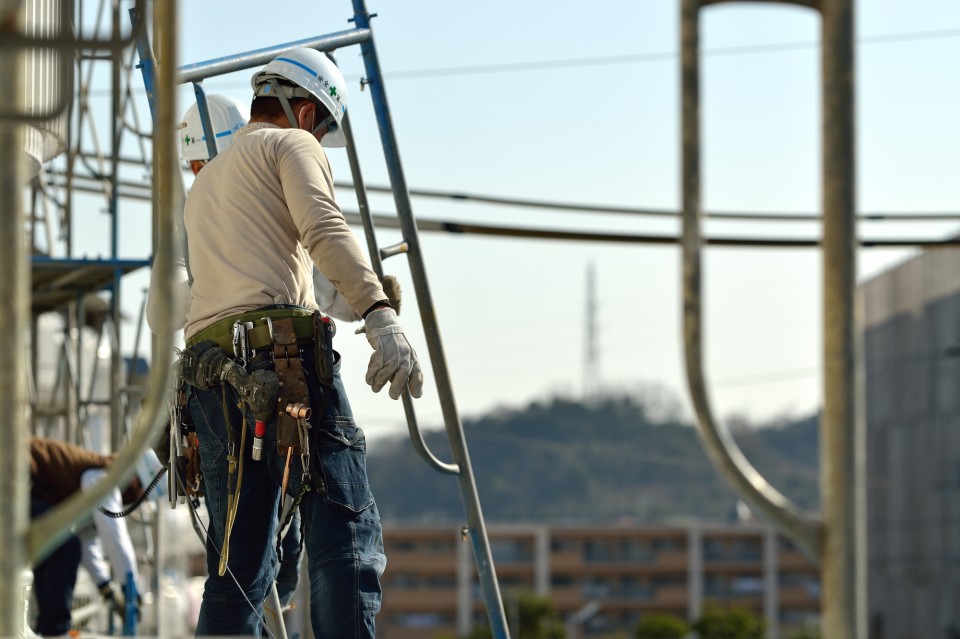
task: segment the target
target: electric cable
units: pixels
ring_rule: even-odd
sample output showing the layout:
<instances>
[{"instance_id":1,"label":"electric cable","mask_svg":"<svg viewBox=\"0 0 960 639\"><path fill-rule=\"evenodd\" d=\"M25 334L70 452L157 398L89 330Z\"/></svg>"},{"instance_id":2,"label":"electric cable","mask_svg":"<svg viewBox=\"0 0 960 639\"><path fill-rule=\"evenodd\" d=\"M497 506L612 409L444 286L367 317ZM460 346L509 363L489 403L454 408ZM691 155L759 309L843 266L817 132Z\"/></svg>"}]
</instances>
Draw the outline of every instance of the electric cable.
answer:
<instances>
[{"instance_id":1,"label":"electric cable","mask_svg":"<svg viewBox=\"0 0 960 639\"><path fill-rule=\"evenodd\" d=\"M655 209L635 207L572 203L555 201L483 195L427 189L409 189L409 195L417 197L447 199L483 204L490 204L571 212L658 217L681 219L682 211L666 209ZM704 211L703 216L708 220L733 220L757 222L819 222L824 218L818 213L790 212L777 213L767 212L714 212ZM960 212L864 212L857 215L857 220L870 222L889 221L960 221ZM382 185L365 185L366 191L387 194L392 193L391 187ZM348 182L335 182L335 187L354 190L353 184Z\"/></svg>"},{"instance_id":2,"label":"electric cable","mask_svg":"<svg viewBox=\"0 0 960 639\"><path fill-rule=\"evenodd\" d=\"M676 60L680 55L680 51L663 51L646 53L536 61L413 70L384 73L385 79L414 79L443 76L456 76L561 69L590 66L604 66ZM776 43L709 48L700 50L701 57L714 57L814 49L820 48L820 41L796 41ZM953 38L960 37L960 28L912 32L907 32L862 36L854 39L854 45L866 45Z\"/></svg>"},{"instance_id":3,"label":"electric cable","mask_svg":"<svg viewBox=\"0 0 960 639\"><path fill-rule=\"evenodd\" d=\"M679 50L628 54L481 65L467 65L456 67L440 67L384 72L384 80L404 80L428 78L565 69L583 67L609 66L678 60L680 54ZM702 49L700 53L701 57L720 57L818 49L822 45L816 41L794 41L788 42L708 48ZM960 28L908 32L898 32L855 37L854 46L860 46L960 38ZM248 82L229 81L211 81L211 87L249 87ZM105 89L87 91L90 97L101 97L110 95L110 91ZM357 82L362 77L347 75L346 79Z\"/></svg>"},{"instance_id":4,"label":"electric cable","mask_svg":"<svg viewBox=\"0 0 960 639\"><path fill-rule=\"evenodd\" d=\"M136 511L148 497L150 493L156 486L165 473L168 468L162 467L155 476L141 495L129 506L119 512L111 511L98 504L98 511L111 518L120 518L125 517Z\"/></svg>"}]
</instances>

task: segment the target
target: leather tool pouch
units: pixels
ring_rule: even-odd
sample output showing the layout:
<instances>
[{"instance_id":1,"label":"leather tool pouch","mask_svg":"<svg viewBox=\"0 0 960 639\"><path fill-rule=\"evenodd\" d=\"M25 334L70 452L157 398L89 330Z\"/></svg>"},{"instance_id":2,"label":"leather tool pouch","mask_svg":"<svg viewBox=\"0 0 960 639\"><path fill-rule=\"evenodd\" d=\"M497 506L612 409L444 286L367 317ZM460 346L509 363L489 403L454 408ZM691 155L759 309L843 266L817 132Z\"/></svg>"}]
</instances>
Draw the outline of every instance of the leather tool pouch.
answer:
<instances>
[{"instance_id":1,"label":"leather tool pouch","mask_svg":"<svg viewBox=\"0 0 960 639\"><path fill-rule=\"evenodd\" d=\"M332 385L334 378L334 365L333 336L335 332L335 327L331 318L323 314L319 311L315 311L313 317L313 329L315 366L320 382L327 386Z\"/></svg>"},{"instance_id":2,"label":"leather tool pouch","mask_svg":"<svg viewBox=\"0 0 960 639\"><path fill-rule=\"evenodd\" d=\"M309 393L292 319L283 318L272 320L274 368L279 380L279 394L277 408L277 443L278 453L286 455L288 449L293 448L293 454L300 454L300 440L297 420L286 413L286 407L291 404L299 403L309 405Z\"/></svg>"}]
</instances>

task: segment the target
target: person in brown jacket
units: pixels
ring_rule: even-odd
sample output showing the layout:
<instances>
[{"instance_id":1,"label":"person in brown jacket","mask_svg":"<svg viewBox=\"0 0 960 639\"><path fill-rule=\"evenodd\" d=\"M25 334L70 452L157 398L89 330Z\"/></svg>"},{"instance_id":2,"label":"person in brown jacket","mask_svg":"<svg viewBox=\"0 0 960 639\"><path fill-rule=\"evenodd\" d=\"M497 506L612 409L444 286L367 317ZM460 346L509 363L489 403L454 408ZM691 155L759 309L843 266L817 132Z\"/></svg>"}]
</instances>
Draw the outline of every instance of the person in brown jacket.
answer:
<instances>
[{"instance_id":1,"label":"person in brown jacket","mask_svg":"<svg viewBox=\"0 0 960 639\"><path fill-rule=\"evenodd\" d=\"M71 629L71 605L79 566L83 561L106 601L116 613L124 609L122 596L117 592L111 581L109 570L100 551L101 544L110 559L118 582L125 583L129 572L135 585L137 578L137 565L132 543L124 521L95 511L93 519L97 534L82 540L73 534L33 568L37 611L36 632L44 636L63 635ZM32 437L30 441L31 518L39 516L64 501L75 493L99 482L115 456L104 455L55 439ZM115 511L142 498L144 494L143 479L136 474L122 493L116 488L100 503L106 510Z\"/></svg>"}]
</instances>

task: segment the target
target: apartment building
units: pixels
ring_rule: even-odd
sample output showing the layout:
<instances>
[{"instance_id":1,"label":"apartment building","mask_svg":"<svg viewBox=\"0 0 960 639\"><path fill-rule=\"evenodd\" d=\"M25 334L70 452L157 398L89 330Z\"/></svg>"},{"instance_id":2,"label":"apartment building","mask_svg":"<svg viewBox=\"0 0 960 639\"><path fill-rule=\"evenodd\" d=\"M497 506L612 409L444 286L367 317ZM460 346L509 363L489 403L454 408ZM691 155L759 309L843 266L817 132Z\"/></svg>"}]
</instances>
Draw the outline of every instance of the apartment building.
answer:
<instances>
[{"instance_id":1,"label":"apartment building","mask_svg":"<svg viewBox=\"0 0 960 639\"><path fill-rule=\"evenodd\" d=\"M549 597L565 621L588 606L596 612L575 629L577 637L602 637L631 630L644 613L667 612L694 621L707 601L745 607L766 618L769 639L777 639L819 616L819 572L816 566L770 526L755 524L717 526L694 525L654 527L627 526L609 527L488 526L491 548L509 622L515 618L517 595L524 592ZM465 636L475 624L486 623L486 613L469 542L461 540L461 531L448 527L384 526L384 536L389 562L383 579L384 601L378 620L378 636L395 639Z\"/></svg>"}]
</instances>

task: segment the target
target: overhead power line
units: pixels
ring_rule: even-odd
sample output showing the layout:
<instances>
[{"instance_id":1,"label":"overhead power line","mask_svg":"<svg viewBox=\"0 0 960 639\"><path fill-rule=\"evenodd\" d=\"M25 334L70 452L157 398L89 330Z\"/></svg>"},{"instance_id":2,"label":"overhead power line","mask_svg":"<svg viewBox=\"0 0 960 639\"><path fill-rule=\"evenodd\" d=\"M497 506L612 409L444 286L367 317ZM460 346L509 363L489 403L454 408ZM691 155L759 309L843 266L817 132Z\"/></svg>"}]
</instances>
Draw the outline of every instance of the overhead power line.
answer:
<instances>
[{"instance_id":1,"label":"overhead power line","mask_svg":"<svg viewBox=\"0 0 960 639\"><path fill-rule=\"evenodd\" d=\"M389 72L384 74L387 79L411 79L429 77L467 75L561 69L590 66L603 66L674 60L679 58L679 51L669 51L586 58L574 58L513 63L451 67ZM752 45L707 48L701 49L701 56L708 57L729 56L788 51L819 49L819 41L797 41ZM952 38L960 37L960 28L910 32L903 32L860 37L855 40L856 45L869 45Z\"/></svg>"},{"instance_id":2,"label":"overhead power line","mask_svg":"<svg viewBox=\"0 0 960 639\"><path fill-rule=\"evenodd\" d=\"M409 189L410 196L455 200L475 203L546 209L571 212L677 218L682 217L682 212L675 210L573 203L531 199L478 195L456 192L420 189ZM706 218L723 220L792 222L799 221L822 221L822 215L815 213L794 213L704 212ZM960 212L870 212L858 214L857 219L863 221L960 221ZM365 185L366 191L380 193L392 193L392 189L386 186L372 185ZM335 187L354 190L352 183L336 182Z\"/></svg>"},{"instance_id":3,"label":"overhead power line","mask_svg":"<svg viewBox=\"0 0 960 639\"><path fill-rule=\"evenodd\" d=\"M385 79L398 80L437 77L548 70L595 66L607 66L675 60L679 59L679 51L667 51L592 57L585 57L485 65L467 65L455 67L417 69L402 71L383 72ZM821 44L816 41L786 42L738 46L707 48L701 50L701 56L706 57L730 56L817 49ZM862 36L856 39L855 45L872 45L956 38L960 37L960 28L903 32ZM248 82L212 80L209 84L217 87L240 86L248 87ZM112 94L109 89L89 90L89 96L103 96ZM360 80L359 76L349 76L348 80ZM142 89L135 89L133 93L145 93Z\"/></svg>"},{"instance_id":4,"label":"overhead power line","mask_svg":"<svg viewBox=\"0 0 960 639\"><path fill-rule=\"evenodd\" d=\"M431 219L420 217L416 223L419 231L562 241L582 241L608 243L658 244L679 244L683 237L678 234L656 234L599 232L481 224L444 220ZM729 236L725 237L704 237L703 244L711 246L771 248L812 248L820 245L821 240L817 238L785 238ZM960 246L960 236L941 240L932 240L927 238L863 239L858 240L859 246L867 248L919 247L926 248L943 248ZM131 183L121 182L119 196L148 202L151 198L149 189L139 187ZM76 192L103 193L103 184L90 178L75 179L72 187ZM399 221L395 215L385 214L372 214L373 220L378 228L399 229ZM348 223L355 226L362 225L359 212L343 212ZM62 180L51 180L49 185L63 188L65 184Z\"/></svg>"},{"instance_id":5,"label":"overhead power line","mask_svg":"<svg viewBox=\"0 0 960 639\"><path fill-rule=\"evenodd\" d=\"M660 244L680 244L683 235L668 235L588 232L524 227L511 227L435 220L418 218L416 222L418 230L424 232L445 232L453 234L466 234L533 239L567 241L582 241L608 243ZM813 248L820 246L821 240L814 238L807 239L736 237L703 237L703 244L711 246L769 248ZM954 248L960 246L960 238L933 240L922 238L901 238L897 239L860 239L858 245L867 248L919 247L926 248ZM399 220L394 216L383 214L373 214L373 219L377 228L400 229ZM359 212L344 212L347 222L352 225L361 225L361 220Z\"/></svg>"}]
</instances>

